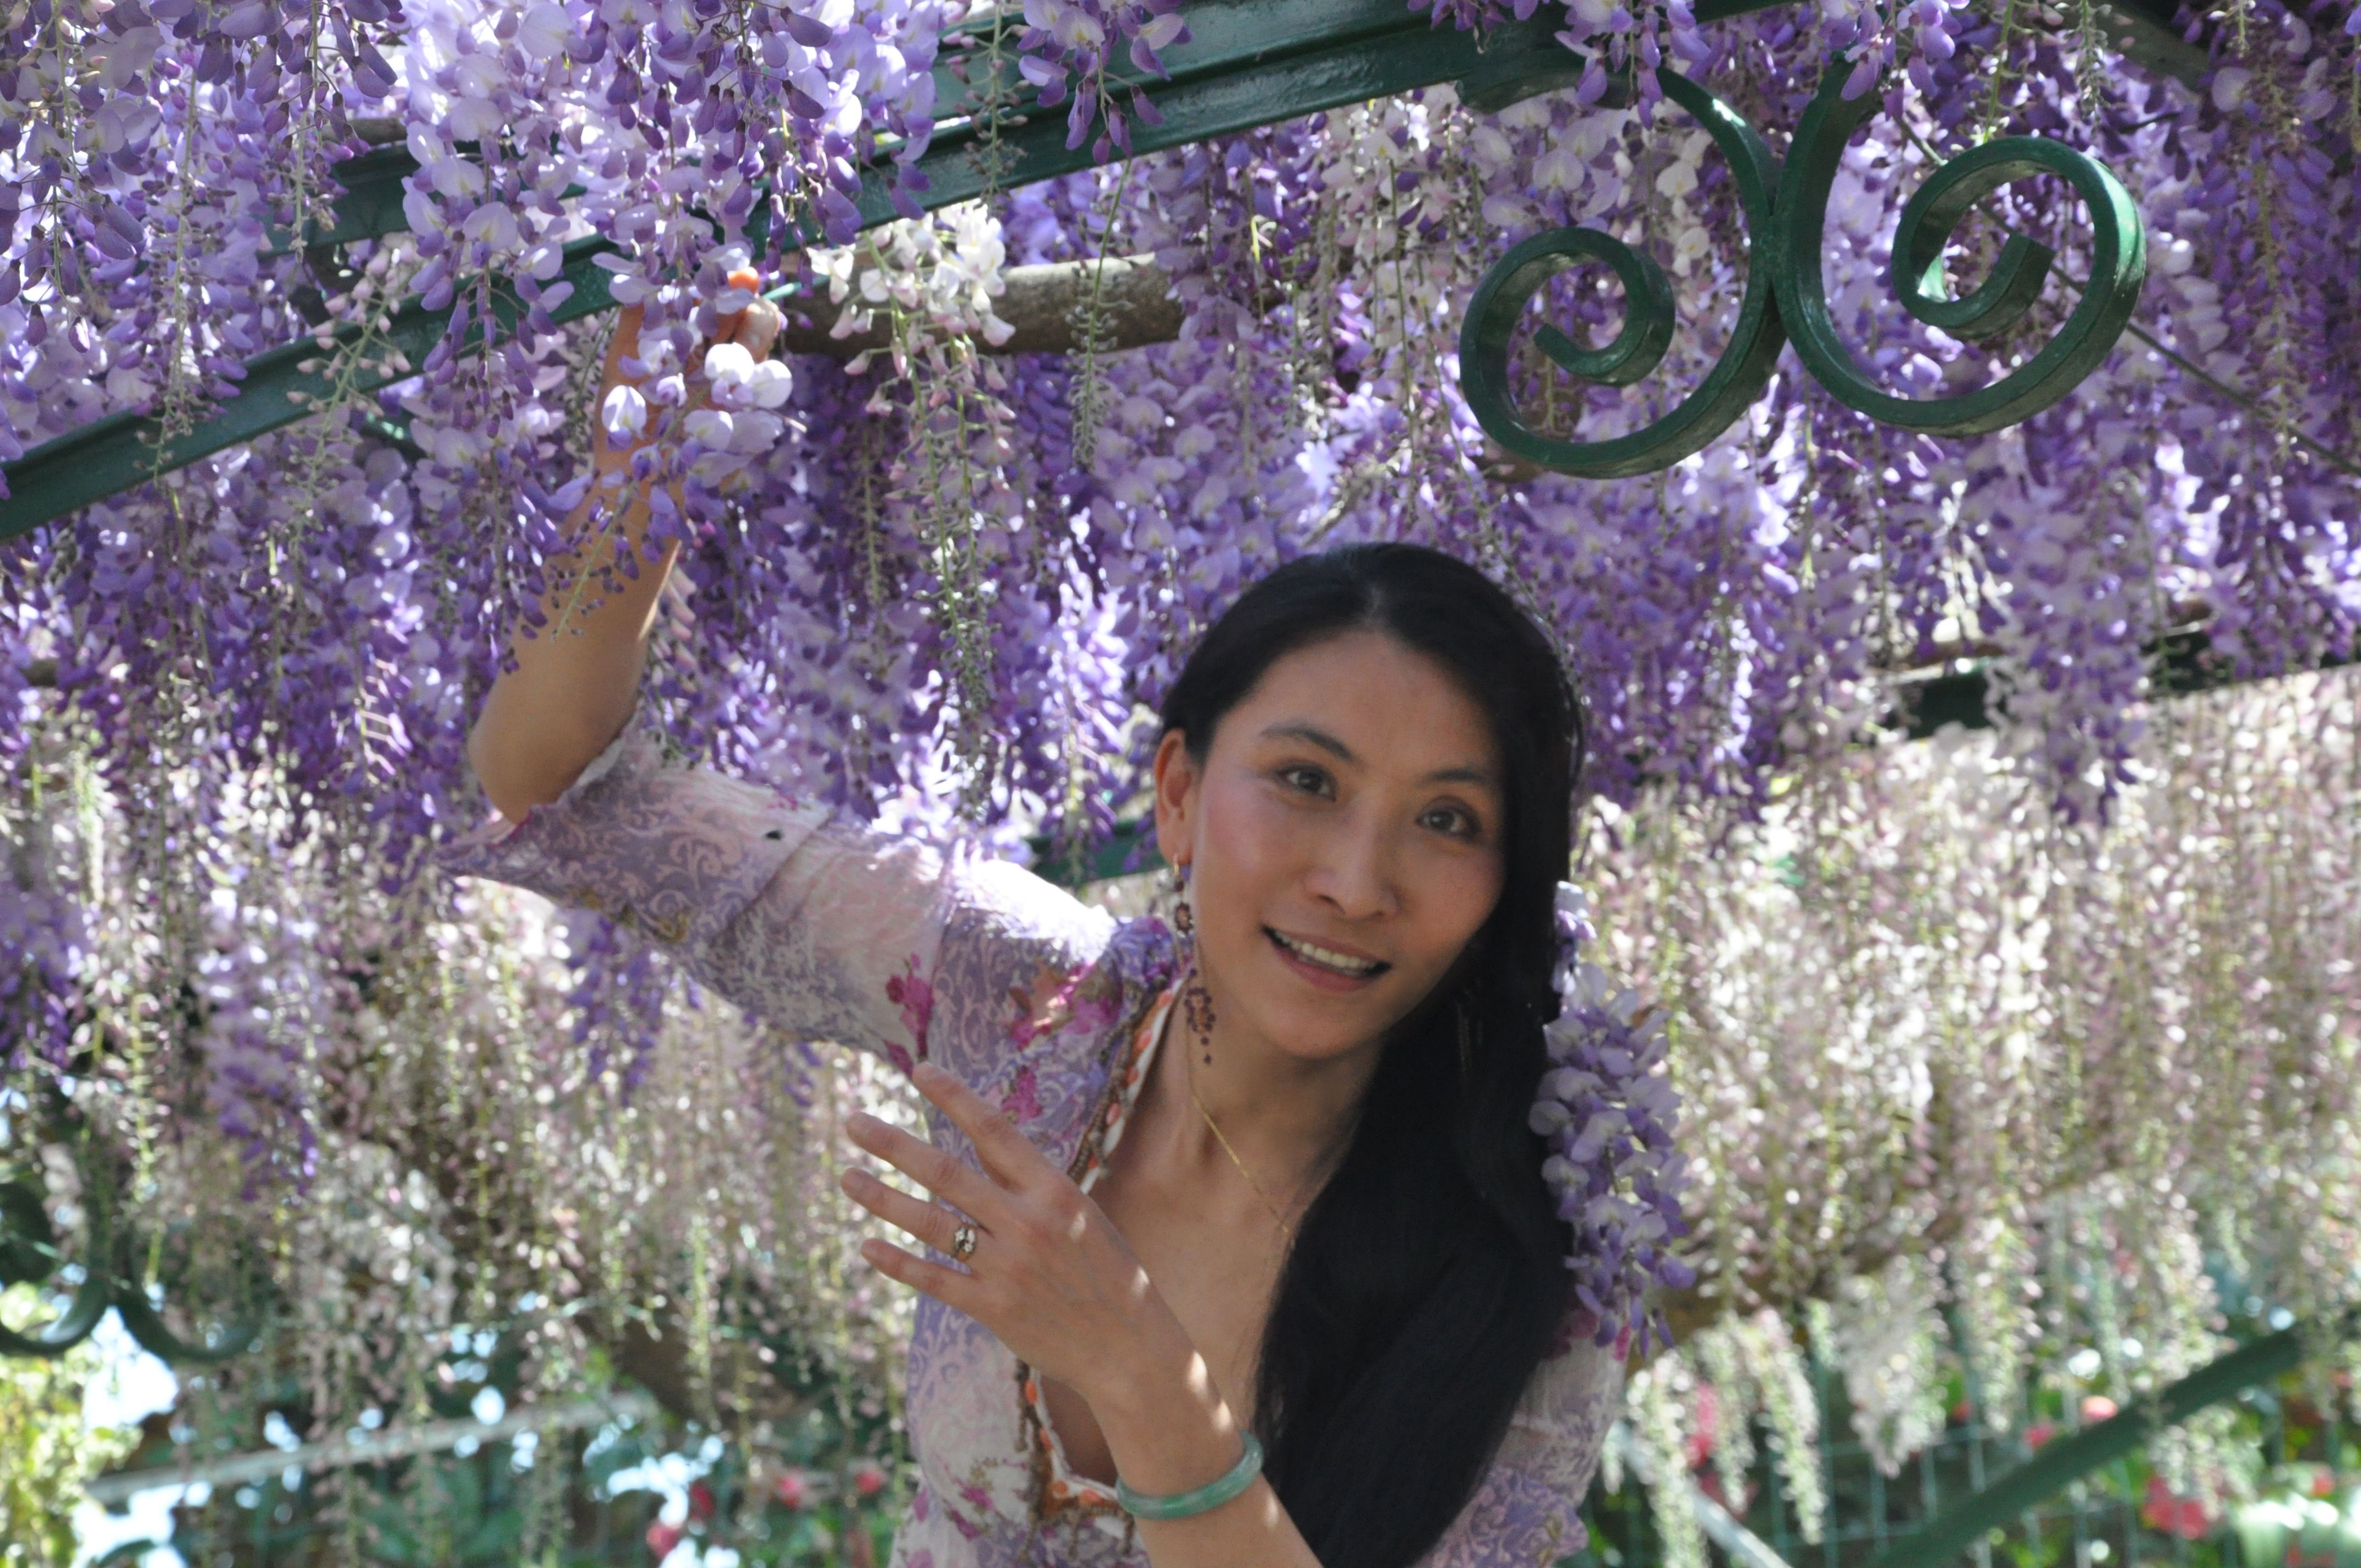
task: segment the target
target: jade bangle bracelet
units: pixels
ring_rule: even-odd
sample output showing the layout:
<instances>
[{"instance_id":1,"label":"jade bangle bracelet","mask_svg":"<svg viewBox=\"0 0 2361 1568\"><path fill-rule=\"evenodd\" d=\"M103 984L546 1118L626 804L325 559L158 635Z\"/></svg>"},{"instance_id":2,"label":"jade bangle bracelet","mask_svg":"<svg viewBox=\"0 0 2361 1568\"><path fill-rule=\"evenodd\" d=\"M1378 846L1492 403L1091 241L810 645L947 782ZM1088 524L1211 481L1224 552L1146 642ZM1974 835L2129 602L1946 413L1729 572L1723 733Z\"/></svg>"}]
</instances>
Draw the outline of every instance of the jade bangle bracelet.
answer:
<instances>
[{"instance_id":1,"label":"jade bangle bracelet","mask_svg":"<svg viewBox=\"0 0 2361 1568\"><path fill-rule=\"evenodd\" d=\"M1231 1500L1250 1486L1262 1469L1264 1448L1252 1433L1245 1433L1242 1455L1229 1472L1205 1486L1185 1492L1164 1496L1148 1496L1137 1492L1118 1477L1115 1488L1118 1504L1135 1518L1157 1521L1181 1519L1212 1510Z\"/></svg>"}]
</instances>

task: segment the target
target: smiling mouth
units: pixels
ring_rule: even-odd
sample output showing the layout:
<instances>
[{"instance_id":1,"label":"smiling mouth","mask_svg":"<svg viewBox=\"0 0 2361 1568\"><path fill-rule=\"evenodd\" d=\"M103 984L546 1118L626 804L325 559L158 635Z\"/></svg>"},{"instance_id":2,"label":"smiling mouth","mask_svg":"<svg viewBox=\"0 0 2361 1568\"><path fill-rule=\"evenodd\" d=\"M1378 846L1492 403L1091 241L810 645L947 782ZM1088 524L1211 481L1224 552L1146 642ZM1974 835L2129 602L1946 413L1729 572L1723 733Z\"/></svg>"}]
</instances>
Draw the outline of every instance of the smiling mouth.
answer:
<instances>
[{"instance_id":1,"label":"smiling mouth","mask_svg":"<svg viewBox=\"0 0 2361 1568\"><path fill-rule=\"evenodd\" d=\"M1288 937L1266 927L1265 935L1285 953L1305 963L1345 978L1366 979L1382 973L1392 966L1381 960L1360 959Z\"/></svg>"}]
</instances>

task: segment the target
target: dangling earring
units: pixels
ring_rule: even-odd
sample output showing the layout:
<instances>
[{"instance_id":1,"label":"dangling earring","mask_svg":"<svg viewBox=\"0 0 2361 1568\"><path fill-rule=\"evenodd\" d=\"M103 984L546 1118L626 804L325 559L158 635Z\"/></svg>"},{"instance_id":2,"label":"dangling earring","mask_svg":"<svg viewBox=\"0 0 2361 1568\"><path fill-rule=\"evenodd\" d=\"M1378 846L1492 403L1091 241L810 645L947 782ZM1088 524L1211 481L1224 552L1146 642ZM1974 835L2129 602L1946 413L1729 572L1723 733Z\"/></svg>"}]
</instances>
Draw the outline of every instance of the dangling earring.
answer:
<instances>
[{"instance_id":1,"label":"dangling earring","mask_svg":"<svg viewBox=\"0 0 2361 1568\"><path fill-rule=\"evenodd\" d=\"M1187 896L1188 868L1185 863L1175 868L1176 900L1173 921L1186 951L1189 972L1181 997L1185 1022L1202 1045L1203 1065L1212 1066L1210 1044L1214 1017L1212 1001L1196 963L1193 912Z\"/></svg>"},{"instance_id":2,"label":"dangling earring","mask_svg":"<svg viewBox=\"0 0 2361 1568\"><path fill-rule=\"evenodd\" d=\"M1159 896L1168 910L1167 923L1174 934L1180 968L1186 969L1194 963L1194 917L1187 893L1187 867L1168 864L1162 875Z\"/></svg>"},{"instance_id":3,"label":"dangling earring","mask_svg":"<svg viewBox=\"0 0 2361 1568\"><path fill-rule=\"evenodd\" d=\"M1475 1025L1471 1016L1466 992L1463 990L1457 998L1455 1005L1460 1076L1464 1084L1472 1072Z\"/></svg>"},{"instance_id":4,"label":"dangling earring","mask_svg":"<svg viewBox=\"0 0 2361 1568\"><path fill-rule=\"evenodd\" d=\"M1183 992L1183 1005L1189 1027L1201 1042L1202 1064L1210 1068L1213 1064L1211 1038L1214 1019L1214 1013L1210 992L1203 984L1201 975L1193 970Z\"/></svg>"}]
</instances>

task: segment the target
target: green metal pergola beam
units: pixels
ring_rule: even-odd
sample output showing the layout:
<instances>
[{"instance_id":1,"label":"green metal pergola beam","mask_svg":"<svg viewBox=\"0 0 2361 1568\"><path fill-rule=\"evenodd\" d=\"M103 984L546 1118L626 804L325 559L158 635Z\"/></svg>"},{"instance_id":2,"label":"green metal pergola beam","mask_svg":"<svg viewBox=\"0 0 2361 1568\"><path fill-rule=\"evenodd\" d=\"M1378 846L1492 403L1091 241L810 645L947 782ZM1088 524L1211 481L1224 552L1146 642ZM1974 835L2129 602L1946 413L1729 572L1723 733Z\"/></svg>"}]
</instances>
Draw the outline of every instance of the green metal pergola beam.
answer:
<instances>
[{"instance_id":1,"label":"green metal pergola beam","mask_svg":"<svg viewBox=\"0 0 2361 1568\"><path fill-rule=\"evenodd\" d=\"M1891 687L1892 703L1879 728L1901 731L1912 740L1929 739L1940 729L1953 723L1970 729L1992 729L1999 722L1998 703L1993 689L1992 657L1975 659L1968 669L1899 679ZM1070 861L1048 861L1053 846L1046 836L1028 839L1041 874L1065 886L1160 869L1164 862L1148 839L1152 825L1145 819L1126 818L1115 823L1109 840L1089 855ZM2227 661L2213 655L2209 635L2202 630L2181 630L2161 637L2143 650L2149 662L2150 701L2214 691L2237 683ZM2331 660L2318 668L2340 667L2345 661Z\"/></svg>"},{"instance_id":2,"label":"green metal pergola beam","mask_svg":"<svg viewBox=\"0 0 2361 1568\"><path fill-rule=\"evenodd\" d=\"M1417 15L1387 0L1198 0L1187 12L1192 38L1161 51L1169 75L1159 80L1120 60L1108 73L1115 87L1145 89L1166 120L1163 127L1133 125L1134 152L1154 151L1450 80L1478 94L1576 79L1583 60L1554 41L1554 26L1539 18L1503 26L1484 36L1433 29ZM928 209L982 195L989 185L975 152L986 135L980 117L997 103L1002 144L1012 159L997 183L1008 189L1088 167L1088 152L1064 148L1065 113L1031 108L1036 90L1017 74L1012 37L994 79L978 79L990 58L979 45L945 49L934 71L939 127L919 164L938 186L918 199ZM335 170L345 189L333 224L307 235L308 243L340 243L406 230L402 183L418 166L405 148L388 146L346 161ZM885 168L869 170L858 205L870 225L894 218ZM1711 22L1795 0L1703 0L1695 14ZM952 31L953 38L985 39L989 24L967 24Z\"/></svg>"},{"instance_id":3,"label":"green metal pergola beam","mask_svg":"<svg viewBox=\"0 0 2361 1568\"><path fill-rule=\"evenodd\" d=\"M1927 739L1945 725L1957 724L1971 729L1993 727L1997 704L1992 685L1993 658L1979 658L1963 671L1901 681L1894 687L1897 707L1888 718L1888 728L1900 728L1913 740ZM2239 684L2241 679L2228 660L2214 651L2208 632L2196 629L2171 631L2146 646L2150 701L2199 694ZM2307 670L2340 669L2353 661L2331 656Z\"/></svg>"},{"instance_id":4,"label":"green metal pergola beam","mask_svg":"<svg viewBox=\"0 0 2361 1568\"><path fill-rule=\"evenodd\" d=\"M1498 92L1524 80L1555 81L1571 58L1540 22L1512 25L1482 36L1433 28L1396 0L1212 0L1191 9L1191 41L1166 51L1170 81L1146 83L1166 123L1134 127L1134 151L1147 153L1451 80ZM4 469L10 494L0 505L1 541L300 419L338 389L316 364L333 359L309 336L249 360L241 389L192 430L165 442L156 420L119 413L42 444ZM948 126L917 163L930 185L917 200L928 210L1090 167L1090 150L1066 148L1065 113L1016 110L999 117L996 152L983 158L985 127L973 120ZM416 166L406 148L385 148L341 166L348 188L333 225L306 236L316 245L388 235L405 228L401 183ZM564 275L575 291L552 316L571 321L613 307L605 273L591 259L608 247L593 238L569 247ZM413 300L398 310L388 341L414 367L442 336L450 313L425 310ZM937 72L947 121L976 104L986 85L964 81L961 55L982 66L979 50L948 51ZM859 206L865 227L892 221L891 166L866 170ZM408 372L393 368L346 367L343 394L368 393ZM1727 16L1784 0L1708 0L1700 16ZM1002 84L1007 100L1029 104L1032 93ZM517 302L502 293L498 311L512 323ZM338 347L349 347L358 335L348 327L337 334Z\"/></svg>"}]
</instances>

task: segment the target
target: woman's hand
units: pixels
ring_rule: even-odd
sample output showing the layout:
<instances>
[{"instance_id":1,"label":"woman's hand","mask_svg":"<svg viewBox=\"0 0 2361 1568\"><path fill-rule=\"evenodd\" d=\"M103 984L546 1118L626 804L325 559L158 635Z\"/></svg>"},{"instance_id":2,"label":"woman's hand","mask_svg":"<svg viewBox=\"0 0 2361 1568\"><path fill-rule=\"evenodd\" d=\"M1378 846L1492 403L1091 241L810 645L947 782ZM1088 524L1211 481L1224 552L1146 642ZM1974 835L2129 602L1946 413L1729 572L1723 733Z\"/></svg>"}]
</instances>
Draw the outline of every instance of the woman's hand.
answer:
<instances>
[{"instance_id":1,"label":"woman's hand","mask_svg":"<svg viewBox=\"0 0 2361 1568\"><path fill-rule=\"evenodd\" d=\"M616 581L610 568L622 549L640 552L649 523L648 485L626 486L621 472L653 432L650 396L696 403L705 395L708 345L698 344L692 366L657 368L638 360L642 313L636 306L624 308L608 350L600 391L592 407L594 466L600 477L575 506L564 526L572 545L547 561L538 636L518 627L511 636L511 665L496 678L468 739L469 760L490 804L512 823L531 808L557 799L618 732L634 705L658 598L680 550L679 540L669 541L654 568ZM757 297L748 308L720 318L718 341L739 344L755 364L764 360L780 326L778 310ZM607 417L608 404L620 392L626 411L636 400L637 422ZM603 499L617 513L594 530L591 510ZM760 283L755 274L741 270L730 280L752 294ZM677 391L660 383L692 370Z\"/></svg>"},{"instance_id":2,"label":"woman's hand","mask_svg":"<svg viewBox=\"0 0 2361 1568\"><path fill-rule=\"evenodd\" d=\"M847 1170L840 1185L861 1205L940 1252L950 1254L963 1213L976 1229L976 1244L964 1269L929 1262L881 1239L863 1242L862 1255L882 1272L972 1316L1038 1371L1079 1391L1095 1409L1148 1367L1195 1363L1193 1347L1131 1249L1097 1205L1031 1145L1010 1121L945 1069L922 1062L911 1073L917 1087L974 1142L983 1171L866 1113L851 1117L847 1131L859 1146L898 1169L960 1212L910 1196L861 1169Z\"/></svg>"},{"instance_id":3,"label":"woman's hand","mask_svg":"<svg viewBox=\"0 0 2361 1568\"><path fill-rule=\"evenodd\" d=\"M714 338L697 343L686 367L651 366L639 356L643 309L639 303L621 308L606 352L598 391L591 405L593 460L604 470L627 465L631 454L653 437L657 404L676 401L692 410L708 405L711 387L703 371L711 347L730 343L744 347L756 364L766 361L783 326L783 314L776 305L760 296L761 276L748 268L729 274L729 284L756 296L746 308L719 317ZM664 387L666 381L679 382L676 390Z\"/></svg>"},{"instance_id":4,"label":"woman's hand","mask_svg":"<svg viewBox=\"0 0 2361 1568\"><path fill-rule=\"evenodd\" d=\"M978 1234L965 1270L933 1263L878 1239L862 1243L862 1255L884 1273L972 1316L1038 1372L1074 1389L1089 1403L1123 1479L1151 1497L1186 1492L1220 1478L1241 1456L1241 1436L1236 1421L1184 1330L1105 1214L988 1103L940 1067L922 1062L911 1073L918 1089L975 1142L983 1172L873 1117L855 1114L847 1124L853 1141L961 1210ZM1244 1492L1218 1507L1179 1519L1137 1521L1153 1568L1322 1568L1266 1479L1257 1477ZM961 1214L896 1190L862 1170L843 1177L843 1190L870 1211L946 1254L952 1248Z\"/></svg>"}]
</instances>

